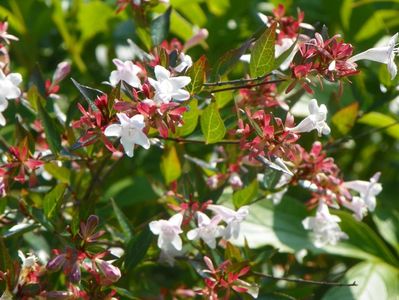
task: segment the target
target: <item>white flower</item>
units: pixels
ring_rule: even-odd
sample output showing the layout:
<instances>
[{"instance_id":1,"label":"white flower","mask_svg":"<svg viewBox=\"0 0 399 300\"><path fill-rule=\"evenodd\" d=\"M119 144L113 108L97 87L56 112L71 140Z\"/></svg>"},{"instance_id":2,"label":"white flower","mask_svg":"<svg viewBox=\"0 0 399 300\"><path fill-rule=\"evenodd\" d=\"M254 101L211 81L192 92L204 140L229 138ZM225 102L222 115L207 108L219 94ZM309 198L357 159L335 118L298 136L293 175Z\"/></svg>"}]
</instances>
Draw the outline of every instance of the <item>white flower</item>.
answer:
<instances>
[{"instance_id":1,"label":"white flower","mask_svg":"<svg viewBox=\"0 0 399 300\"><path fill-rule=\"evenodd\" d=\"M374 211L376 204L376 197L382 190L382 185L378 181L381 174L380 172L375 173L370 180L371 181L366 181L358 180L346 182L344 184L345 187L355 191L359 193L361 198L366 204L369 211Z\"/></svg>"},{"instance_id":2,"label":"white flower","mask_svg":"<svg viewBox=\"0 0 399 300\"><path fill-rule=\"evenodd\" d=\"M193 229L188 232L187 236L189 240L193 240L202 239L210 248L214 249L216 246L216 238L221 237L223 234L224 230L223 226L218 225L221 220L221 217L217 215L211 219L205 214L199 211L195 214L197 214L198 228Z\"/></svg>"},{"instance_id":3,"label":"white flower","mask_svg":"<svg viewBox=\"0 0 399 300\"><path fill-rule=\"evenodd\" d=\"M399 51L397 46L398 34L398 33L391 37L387 46L371 48L352 57L347 60L351 63L364 59L386 64L389 72L391 76L391 80L395 78L397 74L397 67L394 61L395 56L397 55Z\"/></svg>"},{"instance_id":4,"label":"white flower","mask_svg":"<svg viewBox=\"0 0 399 300\"><path fill-rule=\"evenodd\" d=\"M149 149L150 145L149 139L142 131L145 126L144 116L140 114L135 115L130 118L124 113L117 113L118 119L119 117L120 124L112 124L107 127L103 133L107 136L115 136L121 138L121 142L124 148L125 152L129 157L133 157L135 144L140 144L144 149Z\"/></svg>"},{"instance_id":5,"label":"white flower","mask_svg":"<svg viewBox=\"0 0 399 300\"><path fill-rule=\"evenodd\" d=\"M312 99L309 104L308 108L310 115L309 115L299 123L296 127L292 128L287 128L287 130L300 133L301 132L309 132L315 129L317 130L319 135L323 134L326 135L330 133L330 129L326 122L327 112L327 107L323 104L319 106L316 99Z\"/></svg>"},{"instance_id":6,"label":"white flower","mask_svg":"<svg viewBox=\"0 0 399 300\"><path fill-rule=\"evenodd\" d=\"M191 82L191 78L187 76L172 77L169 71L160 65L156 65L154 70L157 81L151 78L147 78L152 86L153 86L155 90L155 94L154 101L158 103L169 103L172 99L180 101L186 100L190 98L189 92L181 88L183 88Z\"/></svg>"},{"instance_id":7,"label":"white flower","mask_svg":"<svg viewBox=\"0 0 399 300\"><path fill-rule=\"evenodd\" d=\"M337 216L329 214L328 206L322 201L320 201L317 212L315 217L308 217L304 219L302 223L305 229L313 231L314 239L314 245L319 248L329 244L334 246L340 239L346 239L349 237L343 232L342 232L338 224L342 220Z\"/></svg>"},{"instance_id":8,"label":"white flower","mask_svg":"<svg viewBox=\"0 0 399 300\"><path fill-rule=\"evenodd\" d=\"M140 80L137 75L140 71L141 73L141 68L134 64L130 61L126 61L124 62L118 59L113 59L113 62L117 68L117 70L112 71L109 78L110 84L115 87L120 81L123 81L135 88L141 89L141 84Z\"/></svg>"},{"instance_id":9,"label":"white flower","mask_svg":"<svg viewBox=\"0 0 399 300\"><path fill-rule=\"evenodd\" d=\"M181 54L179 56L180 64L175 67L175 71L180 73L181 72L188 69L189 68L193 65L192 59L190 56L183 53L179 53Z\"/></svg>"},{"instance_id":10,"label":"white flower","mask_svg":"<svg viewBox=\"0 0 399 300\"><path fill-rule=\"evenodd\" d=\"M353 216L358 220L360 221L367 213L367 205L363 200L362 198L356 196L354 197L353 197L351 201L345 201L347 200L342 201L342 204L347 208L353 211L354 212Z\"/></svg>"},{"instance_id":11,"label":"white flower","mask_svg":"<svg viewBox=\"0 0 399 300\"><path fill-rule=\"evenodd\" d=\"M18 86L22 81L22 76L18 73L11 73L6 76L0 68L0 125L3 126L7 123L2 113L5 111L8 106L8 101L6 100L18 98L22 94Z\"/></svg>"},{"instance_id":12,"label":"white flower","mask_svg":"<svg viewBox=\"0 0 399 300\"><path fill-rule=\"evenodd\" d=\"M225 230L224 237L225 239L229 239L231 237L238 238L240 230L240 223L243 222L248 215L249 214L249 210L248 206L242 206L236 211L221 205L209 205L207 208L215 213L224 221L226 222L227 226Z\"/></svg>"},{"instance_id":13,"label":"white flower","mask_svg":"<svg viewBox=\"0 0 399 300\"><path fill-rule=\"evenodd\" d=\"M157 244L160 249L168 251L171 247L178 251L182 250L182 241L179 235L183 232L181 226L183 218L182 214L178 213L173 216L167 220L162 220L154 221L150 222L149 226L152 233L159 236Z\"/></svg>"}]
</instances>

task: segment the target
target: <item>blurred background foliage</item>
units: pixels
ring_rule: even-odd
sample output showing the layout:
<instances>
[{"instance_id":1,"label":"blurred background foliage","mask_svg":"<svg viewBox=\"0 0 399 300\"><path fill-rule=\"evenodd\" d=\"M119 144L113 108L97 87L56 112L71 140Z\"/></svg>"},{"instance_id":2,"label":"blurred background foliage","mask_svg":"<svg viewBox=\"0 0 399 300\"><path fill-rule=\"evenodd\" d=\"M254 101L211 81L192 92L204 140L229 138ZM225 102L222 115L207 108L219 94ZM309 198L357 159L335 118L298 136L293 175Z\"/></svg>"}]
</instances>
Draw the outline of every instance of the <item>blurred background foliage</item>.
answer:
<instances>
[{"instance_id":1,"label":"blurred background foliage","mask_svg":"<svg viewBox=\"0 0 399 300\"><path fill-rule=\"evenodd\" d=\"M325 142L329 154L335 158L347 180L358 179L368 180L377 170L382 172L383 191L378 198L377 210L365 218L364 223L356 222L348 213L338 212L343 221L342 228L351 239L334 248L314 249L300 223L307 213L303 202L309 195L296 189L288 192L289 198L276 206L266 203L259 205L257 213L250 221L262 226L264 231L254 238L261 250L256 253L256 259L273 262L269 266L284 266L283 272L303 277L308 275L335 280L342 278L348 282L357 281L361 286L350 288L332 288L326 293L327 288L264 280L261 299L284 299L288 297L303 299L398 299L399 233L399 134L398 115L389 110L389 104L398 94L398 79L390 81L385 67L374 63L361 63L362 73L345 86L343 97L338 95L336 86L328 84L316 91L315 98L328 105L333 129L332 137ZM12 44L10 53L13 70L22 74L24 78L34 78L38 65L46 78L50 78L57 64L65 59L72 62L72 76L81 83L104 90L109 88L100 83L107 80L113 66L111 62L113 57L131 58L132 52L126 40L130 38L144 50L150 51L150 35L135 23L130 7L117 15L115 0L0 0L0 18L8 18L11 33L19 37L19 41ZM283 3L290 14L296 15L298 8L305 12L305 22L314 25L319 32L326 26L330 35L341 34L345 41L354 44L356 53L371 47L385 36L390 36L399 31L399 1L356 0L289 0L285 1L227 0L170 0L172 7L170 38L175 37L184 42L190 38L197 28L208 28L209 36L206 42L190 50L189 54L195 59L205 52L211 66L227 51L238 46L264 25L257 15L258 11L269 15L274 4ZM133 229L161 211L158 202L163 189L159 162L166 158L160 149L153 148L150 152L138 151L134 159L122 158L108 178L106 183L97 189L100 201L96 211L107 226L115 225L110 198L123 210ZM189 286L190 278L196 277L188 266L177 274L173 269L146 262L134 270L134 276L126 276L120 284L129 290L139 282L148 294L160 287L172 287L178 282L184 282ZM172 165L180 168L182 178L201 177L196 167L178 158L173 158ZM70 80L61 85L61 93L66 95L63 106L68 107L80 96ZM205 158L212 150L211 146L199 149L194 145L176 145L177 153L185 151L193 156ZM52 249L51 239L38 239L26 234L23 239L34 249ZM294 261L294 254L305 248L310 250L302 265ZM242 76L244 64L238 64L230 74L230 79ZM202 199L217 198L214 193L197 187ZM11 125L0 129L2 135L12 138ZM154 14L165 12L166 7L161 5L153 8ZM8 242L16 248L23 242L9 238ZM267 294L274 289L280 290L281 294ZM7 119L12 120L13 111L9 109ZM281 249L276 255L272 247ZM221 197L232 196L225 191ZM231 94L227 94L227 102L231 100Z\"/></svg>"}]
</instances>

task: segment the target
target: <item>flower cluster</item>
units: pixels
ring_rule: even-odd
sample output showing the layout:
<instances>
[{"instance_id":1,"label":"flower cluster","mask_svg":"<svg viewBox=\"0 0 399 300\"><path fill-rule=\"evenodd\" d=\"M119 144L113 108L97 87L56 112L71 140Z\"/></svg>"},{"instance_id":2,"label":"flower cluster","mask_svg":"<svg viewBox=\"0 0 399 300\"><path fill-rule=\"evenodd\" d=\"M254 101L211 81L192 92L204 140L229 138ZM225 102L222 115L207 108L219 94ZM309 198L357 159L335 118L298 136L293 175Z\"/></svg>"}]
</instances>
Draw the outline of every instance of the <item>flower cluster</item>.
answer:
<instances>
[{"instance_id":1,"label":"flower cluster","mask_svg":"<svg viewBox=\"0 0 399 300\"><path fill-rule=\"evenodd\" d=\"M240 223L244 221L249 212L247 206L240 207L237 211L221 205L216 205L210 204L205 207L214 213L214 217L210 218L204 213L200 211L196 211L197 223L197 227L187 232L187 236L188 240L198 240L200 239L212 249L216 248L216 239L220 237L227 240L233 237L237 238L240 232ZM152 221L149 226L153 234L158 235L158 240L157 244L161 251L160 260L173 265L175 256L182 254L183 244L180 234L184 233L181 227L183 222L183 213L177 213L167 220L162 220ZM219 225L223 221L227 226Z\"/></svg>"}]
</instances>

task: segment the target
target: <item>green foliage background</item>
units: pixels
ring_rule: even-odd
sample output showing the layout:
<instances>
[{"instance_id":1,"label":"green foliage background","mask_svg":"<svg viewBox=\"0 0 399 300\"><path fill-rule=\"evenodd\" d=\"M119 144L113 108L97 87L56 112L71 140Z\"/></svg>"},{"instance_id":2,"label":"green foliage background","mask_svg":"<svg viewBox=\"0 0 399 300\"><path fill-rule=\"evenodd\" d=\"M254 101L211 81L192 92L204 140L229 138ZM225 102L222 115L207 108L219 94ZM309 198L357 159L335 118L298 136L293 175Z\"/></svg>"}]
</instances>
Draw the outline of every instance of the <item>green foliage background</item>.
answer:
<instances>
[{"instance_id":1,"label":"green foliage background","mask_svg":"<svg viewBox=\"0 0 399 300\"><path fill-rule=\"evenodd\" d=\"M320 102L328 104L333 130L332 135L335 140L329 148L329 153L333 156L345 175L346 180L370 178L377 170L382 172L383 191L378 198L377 210L366 217L363 223L356 222L347 212L337 212L342 219L342 228L350 237L349 241L322 250L313 248L306 233L302 228L301 220L308 214L302 202L308 198L302 190L292 189L280 205L274 206L269 203L258 204L249 221L264 227L264 232L255 238L260 250L253 253L254 259L271 262L263 267L270 271L271 265L289 266L287 273L302 277L309 274L316 278L351 282L357 281L360 286L349 288L331 288L279 283L263 280L261 299L285 299L291 297L302 299L398 299L399 237L399 125L392 126L399 118L388 111L388 103L397 96L398 78L391 82L384 66L364 62L361 75L354 78L351 85L346 85L343 98L337 95L337 87L326 85L323 90L317 90L315 96ZM134 23L130 9L115 15L115 1L53 0L2 0L0 4L0 17L8 17L11 32L21 39L11 45L12 70L19 72L26 78L35 78L38 64L45 77L50 79L57 63L68 58L72 63L72 77L84 84L101 89L107 89L100 83L107 79L113 67L111 61L118 45L127 45L126 39L130 38L145 50L149 50L150 36ZM150 295L161 287L174 287L180 282L190 286L196 276L190 266L182 266L179 272L152 262L144 262L136 256L138 244L152 242L139 225L160 212L159 198L165 184L179 177L188 179L199 174L199 170L181 157L183 150L195 157L205 157L213 149L211 145L199 149L194 145L171 145L163 152L155 147L148 151L138 151L133 160L124 156L102 185L96 186L93 193L100 199L95 210L103 224L113 228L117 237L129 242L129 270L118 285L128 290L137 290L139 284L143 295ZM170 0L172 7L170 37L176 37L184 42L190 38L194 27L206 27L210 35L204 44L190 50L189 54L196 59L205 53L212 67L226 51L238 47L263 25L255 13L281 1L229 0ZM331 36L339 32L346 41L355 45L355 51L359 52L373 46L383 35L392 35L399 30L399 1L347 0L293 0L283 2L291 14L296 15L297 7L305 12L305 21L320 30L326 25ZM40 238L34 234L21 232L11 235L0 228L10 249L28 248L49 250L53 247L49 232ZM91 179L89 174L73 174L67 169L53 171L56 178L85 187ZM69 96L64 107L68 107L80 96L70 79L61 85L61 93ZM0 134L11 143L17 137L11 126L15 113L11 107L6 114L9 124L0 130ZM295 262L293 253L305 248L310 249L303 266ZM211 199L216 200L217 196L202 186L197 186L202 200ZM96 49L100 44L106 51L106 64L101 64L96 58ZM244 65L238 65L230 74L231 79L240 77ZM8 199L0 199L0 211L6 204L15 205L12 194ZM226 105L230 98L228 93L218 99L219 106ZM44 200L44 211L51 220L51 207L47 208ZM70 118L78 118L78 111L71 108ZM357 118L357 108L349 105L357 101L361 116ZM387 88L387 92L382 93L379 86L381 81ZM155 7L154 12L164 12L164 7ZM273 248L278 248L280 252L272 256ZM225 191L221 197L233 197ZM69 6L69 10L62 10L63 5ZM61 182L57 188L65 189ZM32 196L31 201L40 208ZM386 130L379 128L390 124ZM151 247L149 255L156 252ZM197 123L199 116L192 116Z\"/></svg>"}]
</instances>

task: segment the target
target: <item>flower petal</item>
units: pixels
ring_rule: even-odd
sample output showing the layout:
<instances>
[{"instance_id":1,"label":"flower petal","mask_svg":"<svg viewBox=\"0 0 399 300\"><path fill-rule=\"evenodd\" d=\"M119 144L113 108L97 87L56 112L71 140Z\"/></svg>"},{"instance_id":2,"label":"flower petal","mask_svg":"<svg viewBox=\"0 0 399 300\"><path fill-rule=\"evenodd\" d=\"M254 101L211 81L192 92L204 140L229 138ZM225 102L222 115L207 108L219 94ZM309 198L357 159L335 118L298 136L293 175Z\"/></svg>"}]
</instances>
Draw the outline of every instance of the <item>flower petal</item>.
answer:
<instances>
[{"instance_id":1,"label":"flower petal","mask_svg":"<svg viewBox=\"0 0 399 300\"><path fill-rule=\"evenodd\" d=\"M104 134L106 136L114 136L119 137L121 134L121 125L117 124L111 124L105 129Z\"/></svg>"}]
</instances>

